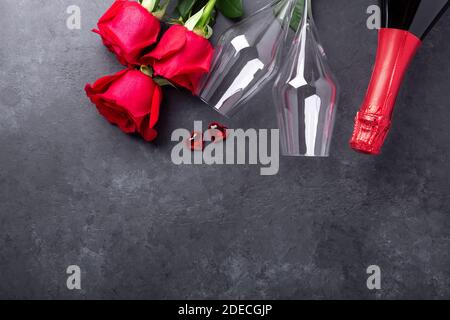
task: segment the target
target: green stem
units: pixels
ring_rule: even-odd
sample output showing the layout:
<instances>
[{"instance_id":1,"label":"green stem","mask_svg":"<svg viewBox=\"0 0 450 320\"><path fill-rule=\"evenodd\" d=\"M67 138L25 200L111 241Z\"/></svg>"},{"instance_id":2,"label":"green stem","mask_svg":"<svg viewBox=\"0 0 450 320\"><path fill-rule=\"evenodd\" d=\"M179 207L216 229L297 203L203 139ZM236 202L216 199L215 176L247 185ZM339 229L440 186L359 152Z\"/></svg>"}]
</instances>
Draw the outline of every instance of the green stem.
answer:
<instances>
[{"instance_id":1,"label":"green stem","mask_svg":"<svg viewBox=\"0 0 450 320\"><path fill-rule=\"evenodd\" d=\"M206 27L209 23L211 19L212 13L215 7L217 0L209 0L209 1L205 7L203 14L198 24L197 23L197 28L202 29L206 28Z\"/></svg>"}]
</instances>

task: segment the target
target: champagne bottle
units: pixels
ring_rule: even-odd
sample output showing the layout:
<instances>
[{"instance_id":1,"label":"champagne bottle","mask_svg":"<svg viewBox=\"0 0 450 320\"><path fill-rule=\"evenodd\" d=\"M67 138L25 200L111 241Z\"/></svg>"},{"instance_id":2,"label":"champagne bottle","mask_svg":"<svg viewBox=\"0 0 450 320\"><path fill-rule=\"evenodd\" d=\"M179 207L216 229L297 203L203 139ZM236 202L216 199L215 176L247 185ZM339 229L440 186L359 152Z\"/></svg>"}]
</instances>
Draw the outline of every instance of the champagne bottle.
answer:
<instances>
[{"instance_id":1,"label":"champagne bottle","mask_svg":"<svg viewBox=\"0 0 450 320\"><path fill-rule=\"evenodd\" d=\"M405 74L423 40L449 6L450 0L381 0L382 18L382 27L379 32L378 48L374 70L365 99L355 121L355 129L350 143L352 148L359 152L375 155L379 154L390 129L396 100Z\"/></svg>"}]
</instances>

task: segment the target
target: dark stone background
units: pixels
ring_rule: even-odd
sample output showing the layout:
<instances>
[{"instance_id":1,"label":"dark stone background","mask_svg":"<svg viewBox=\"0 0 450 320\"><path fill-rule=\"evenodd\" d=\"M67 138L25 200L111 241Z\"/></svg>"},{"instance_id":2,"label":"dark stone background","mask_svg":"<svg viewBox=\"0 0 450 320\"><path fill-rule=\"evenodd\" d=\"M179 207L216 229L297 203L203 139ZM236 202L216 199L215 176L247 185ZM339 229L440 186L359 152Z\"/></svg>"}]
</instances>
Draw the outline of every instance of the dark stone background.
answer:
<instances>
[{"instance_id":1,"label":"dark stone background","mask_svg":"<svg viewBox=\"0 0 450 320\"><path fill-rule=\"evenodd\" d=\"M450 298L450 162L449 61L450 11L446 14L426 41L414 62L398 101L395 125L381 157L369 157L354 153L347 147L355 113L363 99L376 49L376 32L366 29L366 8L376 0L315 0L316 21L331 64L341 85L342 90L332 155L330 159L282 158L279 176L261 177L257 166L176 166L172 164L170 134L175 128L192 128L194 120L219 120L234 128L275 128L270 88L249 103L247 108L236 119L226 120L195 98L182 91L166 89L158 143L153 145L123 134L100 117L83 92L85 83L122 69L90 30L111 1L75 0L53 1L1 0L0 8L0 298L182 298L388 298ZM372 292L366 289L366 267L378 264L383 270L382 291ZM82 291L67 291L65 269L73 263L82 268ZM66 29L66 8L73 3L81 7L82 13L82 31ZM268 2L245 0L248 14ZM220 19L215 32L219 35L230 22Z\"/></svg>"}]
</instances>

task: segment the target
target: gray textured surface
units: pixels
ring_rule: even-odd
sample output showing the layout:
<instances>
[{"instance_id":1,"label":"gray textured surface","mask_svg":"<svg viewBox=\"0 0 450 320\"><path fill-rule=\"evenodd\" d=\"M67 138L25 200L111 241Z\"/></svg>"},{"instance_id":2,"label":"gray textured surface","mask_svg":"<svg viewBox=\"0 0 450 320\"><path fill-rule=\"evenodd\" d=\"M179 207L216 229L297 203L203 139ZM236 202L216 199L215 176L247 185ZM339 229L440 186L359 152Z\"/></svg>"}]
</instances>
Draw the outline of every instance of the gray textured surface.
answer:
<instances>
[{"instance_id":1,"label":"gray textured surface","mask_svg":"<svg viewBox=\"0 0 450 320\"><path fill-rule=\"evenodd\" d=\"M208 167L176 167L170 161L170 133L177 128L192 128L194 120L220 120L234 128L275 128L271 98L268 93L253 99L246 110L233 120L225 120L196 99L180 91L167 88L160 127L161 136L155 146L125 135L102 119L84 95L84 84L121 68L90 30L111 1L91 0L1 0L0 8L0 298L368 298L450 298L450 146L449 77L450 37L449 11L430 35L414 62L399 99L395 125L381 157L373 158L353 153L347 146L354 115L364 95L376 47L376 32L367 30L365 9L375 0L316 0L316 21L332 66L343 88L332 155L329 159L282 158L280 175L272 177L259 177L259 168L250 166ZM82 291L70 292L65 287L65 268L75 263L83 269ZM365 268L377 263L383 270L383 290L376 292L367 291ZM80 5L82 12L82 31L70 31L65 27L66 7L72 4ZM246 1L246 8L249 13L266 1ZM220 33L228 22L220 19L215 32Z\"/></svg>"}]
</instances>

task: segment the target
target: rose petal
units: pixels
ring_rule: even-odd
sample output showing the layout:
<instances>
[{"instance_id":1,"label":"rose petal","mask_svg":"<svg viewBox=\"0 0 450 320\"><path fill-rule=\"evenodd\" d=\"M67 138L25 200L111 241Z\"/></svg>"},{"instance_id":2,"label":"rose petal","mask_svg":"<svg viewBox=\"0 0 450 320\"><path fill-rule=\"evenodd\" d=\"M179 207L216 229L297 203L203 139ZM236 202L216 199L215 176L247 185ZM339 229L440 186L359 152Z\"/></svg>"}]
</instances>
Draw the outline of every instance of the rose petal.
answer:
<instances>
[{"instance_id":1,"label":"rose petal","mask_svg":"<svg viewBox=\"0 0 450 320\"><path fill-rule=\"evenodd\" d=\"M101 36L104 44L116 55L119 61L126 66L139 64L142 53L157 41L160 30L160 21L137 2L122 0L117 0L106 12L100 19L98 23L98 30L92 30Z\"/></svg>"},{"instance_id":2,"label":"rose petal","mask_svg":"<svg viewBox=\"0 0 450 320\"><path fill-rule=\"evenodd\" d=\"M121 130L126 133L138 133L142 135L145 140L150 141L154 140L158 134L154 128L159 118L160 106L162 99L162 92L160 87L148 76L137 70L131 69L127 69L117 73L117 74L101 78L92 85L86 84L86 92L91 101L96 105L99 112L110 122L120 127Z\"/></svg>"},{"instance_id":3,"label":"rose petal","mask_svg":"<svg viewBox=\"0 0 450 320\"><path fill-rule=\"evenodd\" d=\"M203 75L209 72L214 51L213 47L208 40L190 31L183 26L175 25L168 30L154 50L143 57L143 61L152 64L155 74L165 78L177 85L186 88L195 94L198 90Z\"/></svg>"}]
</instances>

